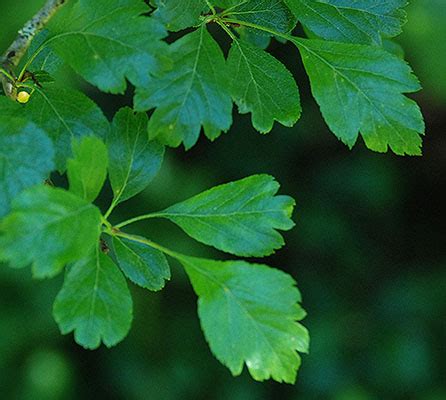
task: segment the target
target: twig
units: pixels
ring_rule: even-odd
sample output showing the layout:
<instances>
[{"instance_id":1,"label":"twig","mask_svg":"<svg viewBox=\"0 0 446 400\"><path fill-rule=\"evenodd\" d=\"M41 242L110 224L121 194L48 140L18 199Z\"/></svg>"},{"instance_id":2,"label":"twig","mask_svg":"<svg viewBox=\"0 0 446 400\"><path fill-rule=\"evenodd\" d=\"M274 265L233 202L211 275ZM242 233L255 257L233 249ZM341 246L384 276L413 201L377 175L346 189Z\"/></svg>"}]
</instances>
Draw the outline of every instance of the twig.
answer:
<instances>
[{"instance_id":1,"label":"twig","mask_svg":"<svg viewBox=\"0 0 446 400\"><path fill-rule=\"evenodd\" d=\"M211 4L209 0L205 0L207 5L211 11L212 13L212 15L216 15L216 11L214 6Z\"/></svg>"},{"instance_id":2,"label":"twig","mask_svg":"<svg viewBox=\"0 0 446 400\"><path fill-rule=\"evenodd\" d=\"M15 86L15 82L10 79L11 76L15 77L14 70L19 64L22 58L28 49L35 36L42 30L52 17L67 0L47 0L45 4L37 14L30 20L29 20L19 32L17 37L0 59L0 65L10 76L9 78L6 74L0 74L0 77L5 94L15 100L17 96L17 90Z\"/></svg>"}]
</instances>

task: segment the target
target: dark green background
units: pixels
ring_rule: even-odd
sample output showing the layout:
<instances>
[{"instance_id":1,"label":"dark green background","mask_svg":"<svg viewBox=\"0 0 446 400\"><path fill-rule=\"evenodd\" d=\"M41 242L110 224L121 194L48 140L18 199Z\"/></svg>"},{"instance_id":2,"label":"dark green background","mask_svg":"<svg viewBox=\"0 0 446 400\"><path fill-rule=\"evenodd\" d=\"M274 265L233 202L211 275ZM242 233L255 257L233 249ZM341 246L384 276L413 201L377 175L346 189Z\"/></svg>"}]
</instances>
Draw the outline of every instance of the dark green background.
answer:
<instances>
[{"instance_id":1,"label":"dark green background","mask_svg":"<svg viewBox=\"0 0 446 400\"><path fill-rule=\"evenodd\" d=\"M212 144L203 139L192 151L169 150L162 172L145 193L119 208L116 220L142 212L160 209L214 185L261 172L272 174L282 183L282 192L297 198L296 229L286 234L287 247L265 262L290 272L298 281L308 314L305 324L312 334L311 354L304 357L298 382L295 386L253 382L246 372L236 379L213 358L201 333L196 313L195 297L181 268L172 261L173 279L163 292L155 294L134 287L135 319L130 335L123 343L110 350L86 351L75 345L71 336L61 337L51 315L52 302L61 284L61 278L50 281L32 281L29 270L15 271L4 266L0 267L0 398L40 400L71 399L198 399L261 400L265 399L404 400L446 400L446 269L445 224L446 184L446 2L442 0L413 0L404 34L397 40L405 46L406 54L426 89L415 96L422 106L428 124L423 157L408 158L372 153L360 142L351 152L328 131L309 92L307 79L302 69L297 51L290 46L274 43L270 49L294 72L302 93L303 117L294 129L278 127L267 136L254 133L248 116L237 117L232 130ZM176 227L152 221L132 228L166 245L189 254L213 257L225 257L190 240ZM44 0L0 0L0 48L6 48L20 26ZM118 107L130 103L130 96L105 96L84 85L84 90L100 104L110 117Z\"/></svg>"}]
</instances>

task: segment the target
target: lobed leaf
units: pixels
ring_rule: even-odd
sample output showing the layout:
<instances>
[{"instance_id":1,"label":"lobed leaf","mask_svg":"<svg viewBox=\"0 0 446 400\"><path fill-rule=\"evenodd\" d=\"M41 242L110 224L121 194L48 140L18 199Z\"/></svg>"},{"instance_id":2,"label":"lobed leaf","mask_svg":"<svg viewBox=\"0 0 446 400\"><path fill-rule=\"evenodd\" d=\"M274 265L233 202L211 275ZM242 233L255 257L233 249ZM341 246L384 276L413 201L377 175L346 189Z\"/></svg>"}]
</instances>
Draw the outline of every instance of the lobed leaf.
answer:
<instances>
[{"instance_id":1,"label":"lobed leaf","mask_svg":"<svg viewBox=\"0 0 446 400\"><path fill-rule=\"evenodd\" d=\"M171 51L174 65L173 69L143 88L138 88L135 97L135 107L137 111L144 111L157 107L150 120L148 128L150 138L156 138L161 142L170 146L179 146L183 141L186 148L190 148L197 142L202 126L207 137L211 139L217 138L223 131L227 131L232 123L232 101L228 89L230 80L227 71L225 59L219 46L208 32L204 25L197 30L184 36L171 45Z\"/></svg>"},{"instance_id":2,"label":"lobed leaf","mask_svg":"<svg viewBox=\"0 0 446 400\"><path fill-rule=\"evenodd\" d=\"M294 383L301 360L298 352L308 352L309 344L308 332L298 321L305 317L305 312L300 306L301 296L292 277L282 272L263 265L251 264L241 261L215 261L184 256L180 258L198 296L198 311L203 331L214 355L236 375L241 374L245 363L253 379L261 381L271 378L279 382Z\"/></svg>"},{"instance_id":3,"label":"lobed leaf","mask_svg":"<svg viewBox=\"0 0 446 400\"><path fill-rule=\"evenodd\" d=\"M63 335L73 331L77 343L88 349L97 349L102 342L108 347L114 346L126 336L131 326L132 318L132 299L125 280L122 274L110 258L97 249L86 258L77 262L71 267L66 276L62 289L59 293L54 304L53 314Z\"/></svg>"},{"instance_id":4,"label":"lobed leaf","mask_svg":"<svg viewBox=\"0 0 446 400\"><path fill-rule=\"evenodd\" d=\"M64 190L43 186L36 186L26 190L14 199L11 213L0 222L0 260L9 262L13 268L23 268L32 263L33 275L37 278L53 277L61 271L66 264L76 261L88 255L97 244L99 239L101 222L101 214L97 208L84 200Z\"/></svg>"},{"instance_id":5,"label":"lobed leaf","mask_svg":"<svg viewBox=\"0 0 446 400\"><path fill-rule=\"evenodd\" d=\"M407 4L407 0L390 0L386 1L378 0L284 0L301 22L311 31L321 38L334 41L367 44L382 45L382 37L394 37L401 33L401 27L406 21L406 15L403 9Z\"/></svg>"},{"instance_id":6,"label":"lobed leaf","mask_svg":"<svg viewBox=\"0 0 446 400\"><path fill-rule=\"evenodd\" d=\"M360 132L367 146L374 151L386 152L389 146L397 155L420 155L422 142L420 135L424 133L424 124L421 112L416 103L402 94L420 90L420 85L410 68L403 60L386 52L378 47L295 38L294 42L299 48L306 69L310 79L313 94L330 129L345 143L351 147L356 141Z\"/></svg>"},{"instance_id":7,"label":"lobed leaf","mask_svg":"<svg viewBox=\"0 0 446 400\"><path fill-rule=\"evenodd\" d=\"M291 217L295 202L290 196L275 196L279 188L279 184L269 175L256 175L238 181L218 186L171 207L156 215L170 220L182 228L188 235L201 242L215 247L220 250L241 256L267 256L284 245L284 239L276 230L290 230L294 225Z\"/></svg>"},{"instance_id":8,"label":"lobed leaf","mask_svg":"<svg viewBox=\"0 0 446 400\"><path fill-rule=\"evenodd\" d=\"M79 0L74 6L65 23L59 25L46 42L55 52L81 76L104 92L117 93L123 93L127 86L126 79L136 86L145 85L151 79L151 75L157 74L167 65L168 61L164 55L167 50L167 44L161 40L167 36L167 32L162 24L155 19L142 16L150 10L142 0L117 0L113 2L106 0Z\"/></svg>"},{"instance_id":9,"label":"lobed leaf","mask_svg":"<svg viewBox=\"0 0 446 400\"><path fill-rule=\"evenodd\" d=\"M228 58L228 66L229 72L232 77L230 89L233 98L242 114L252 112L252 124L257 129L264 134L272 130L275 120L289 127L294 125L299 118L301 113L300 98L298 88L293 77L283 64L268 53L242 40L234 40Z\"/></svg>"}]
</instances>

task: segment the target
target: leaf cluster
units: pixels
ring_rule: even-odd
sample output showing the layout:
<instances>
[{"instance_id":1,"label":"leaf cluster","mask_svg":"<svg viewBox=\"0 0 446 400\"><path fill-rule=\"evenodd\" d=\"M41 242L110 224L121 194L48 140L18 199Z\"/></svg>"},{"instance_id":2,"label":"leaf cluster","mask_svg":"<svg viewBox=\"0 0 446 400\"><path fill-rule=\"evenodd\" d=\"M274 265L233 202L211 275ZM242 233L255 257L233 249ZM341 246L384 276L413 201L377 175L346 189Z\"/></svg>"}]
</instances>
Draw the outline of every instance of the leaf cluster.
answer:
<instances>
[{"instance_id":1,"label":"leaf cluster","mask_svg":"<svg viewBox=\"0 0 446 400\"><path fill-rule=\"evenodd\" d=\"M26 106L0 96L0 259L16 269L31 265L35 278L51 278L65 271L65 281L54 305L54 316L63 334L74 332L75 340L84 347L114 346L128 334L132 319L132 301L128 281L154 292L163 288L171 276L169 258L182 264L198 297L198 312L204 333L214 355L237 376L246 365L254 379L294 383L300 363L300 353L309 351L308 331L299 323L306 314L300 305L301 296L292 277L280 271L244 260L218 261L187 256L127 231L129 224L159 218L170 221L195 240L237 257L265 257L285 245L281 232L292 228L293 198L277 194L280 186L270 175L258 175L217 186L180 203L112 225L110 217L117 206L142 192L160 171L166 146L176 147L182 144L188 149L195 145L202 133L212 141L231 128L234 102L241 114L251 113L253 127L263 134L270 132L276 122L288 127L297 123L302 112L297 82L286 66L267 51L271 39L290 42L299 52L311 84L312 92L331 131L351 148L361 136L368 148L385 153L389 148L396 154L420 155L424 122L417 104L405 95L421 88L409 66L401 58L384 49L390 38L399 34L405 19L403 0L350 2L342 0L154 0L150 9L142 0L80 0L66 4L48 29L37 37L17 77L4 69L0 70L20 90L32 95ZM135 88L134 107L120 109L110 123L97 105L83 93L60 84L51 77L67 66L104 93L123 93L130 82ZM232 42L227 56L207 28L216 23ZM109 208L103 212L94 203L108 179L113 193ZM67 175L68 187L56 189L48 178L53 171ZM305 28L307 39L293 35L297 22ZM169 32L176 32L176 40L168 45Z\"/></svg>"},{"instance_id":2,"label":"leaf cluster","mask_svg":"<svg viewBox=\"0 0 446 400\"><path fill-rule=\"evenodd\" d=\"M271 377L279 381L293 382L300 362L297 351L308 351L308 332L299 322L306 314L299 304L301 297L291 276L263 265L252 264L245 261L217 261L187 256L173 251L150 240L123 231L130 224L155 218L164 218L176 224L194 239L233 255L262 257L283 246L285 241L279 231L293 228L291 217L295 201L287 196L277 195L280 185L269 175L257 175L215 187L189 199L160 211L137 217L111 226L109 218L116 206L143 191L161 168L165 147L155 140L149 141L147 135L148 116L123 107L117 114L103 139L93 135L72 139L72 154L65 163L69 185L67 190L39 183L55 165L49 161L55 154L52 144L42 130L32 123L21 125L22 119L11 117L8 127L14 122L20 130L13 145L26 138L40 144L48 158L39 171L26 166L31 160L23 160L23 147L9 148L8 157L18 158L30 175L29 183L11 180L11 188L18 193L11 202L5 200L9 212L0 222L0 259L14 268L23 268L31 264L34 278L56 277L68 265L63 286L54 303L54 316L63 334L74 332L75 340L85 348L96 349L102 342L107 346L114 346L128 334L132 319L132 300L126 279L151 291L161 290L172 275L166 255L183 265L199 298L199 314L204 332L214 354L235 374L240 374L245 363L255 379L263 380ZM94 204L108 176L114 195L109 209L104 214ZM228 347L225 343L230 337L235 342ZM35 153L29 152L25 157L33 157Z\"/></svg>"}]
</instances>

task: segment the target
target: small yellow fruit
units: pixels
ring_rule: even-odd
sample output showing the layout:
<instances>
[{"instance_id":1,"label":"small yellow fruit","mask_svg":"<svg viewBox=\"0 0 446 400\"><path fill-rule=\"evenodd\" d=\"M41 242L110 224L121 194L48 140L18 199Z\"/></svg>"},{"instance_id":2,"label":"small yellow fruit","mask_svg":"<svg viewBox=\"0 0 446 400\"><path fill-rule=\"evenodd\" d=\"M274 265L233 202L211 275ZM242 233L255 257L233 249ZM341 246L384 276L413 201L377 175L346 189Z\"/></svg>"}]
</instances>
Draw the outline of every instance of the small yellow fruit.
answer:
<instances>
[{"instance_id":1,"label":"small yellow fruit","mask_svg":"<svg viewBox=\"0 0 446 400\"><path fill-rule=\"evenodd\" d=\"M18 93L17 97L17 101L20 103L25 104L29 101L30 95L29 93L25 91L22 91Z\"/></svg>"}]
</instances>

